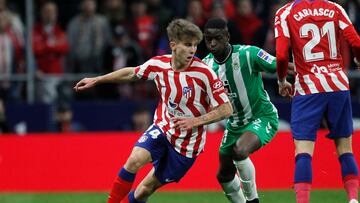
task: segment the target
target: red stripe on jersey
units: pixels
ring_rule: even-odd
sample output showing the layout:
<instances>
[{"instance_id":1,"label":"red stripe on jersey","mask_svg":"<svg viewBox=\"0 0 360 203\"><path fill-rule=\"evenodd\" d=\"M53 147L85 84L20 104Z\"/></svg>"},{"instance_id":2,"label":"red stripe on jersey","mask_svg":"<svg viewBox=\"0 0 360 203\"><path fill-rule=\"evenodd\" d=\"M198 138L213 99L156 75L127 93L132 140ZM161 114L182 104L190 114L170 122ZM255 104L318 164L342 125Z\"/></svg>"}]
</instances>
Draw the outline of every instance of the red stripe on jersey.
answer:
<instances>
[{"instance_id":1,"label":"red stripe on jersey","mask_svg":"<svg viewBox=\"0 0 360 203\"><path fill-rule=\"evenodd\" d=\"M194 102L196 94L195 96L195 94L191 96L188 100L186 104L186 105L193 113L195 117L198 116L202 115L201 114L198 109L194 106ZM186 76L186 81L188 85L189 86L193 87L195 86L194 82L191 77Z\"/></svg>"},{"instance_id":2,"label":"red stripe on jersey","mask_svg":"<svg viewBox=\"0 0 360 203\"><path fill-rule=\"evenodd\" d=\"M180 73L178 72L174 72L174 83L176 88L175 88L177 92L176 91L176 96L173 101L176 104L180 104L182 95L182 89L180 81ZM175 130L176 134L171 137L171 145L172 143L175 147L175 141L180 137L181 133L182 132L178 129ZM180 106L180 105L175 109L181 111L181 113L184 113Z\"/></svg>"},{"instance_id":3,"label":"red stripe on jersey","mask_svg":"<svg viewBox=\"0 0 360 203\"><path fill-rule=\"evenodd\" d=\"M310 93L310 89L309 88L304 81L304 80L303 76L299 76L299 83L301 87L305 93L305 94L309 94Z\"/></svg>"},{"instance_id":4,"label":"red stripe on jersey","mask_svg":"<svg viewBox=\"0 0 360 203\"><path fill-rule=\"evenodd\" d=\"M183 142L181 144L181 148L180 153L184 155L185 157L186 155L186 151L187 151L186 147L187 147L190 141L190 139L192 136L192 130L187 130L186 135L183 139Z\"/></svg>"},{"instance_id":5,"label":"red stripe on jersey","mask_svg":"<svg viewBox=\"0 0 360 203\"><path fill-rule=\"evenodd\" d=\"M211 108L211 106L207 105L207 106L203 104L207 104L206 97L206 93L205 92L201 92L200 103L205 107L207 107L206 112L209 112Z\"/></svg>"},{"instance_id":6,"label":"red stripe on jersey","mask_svg":"<svg viewBox=\"0 0 360 203\"><path fill-rule=\"evenodd\" d=\"M199 128L198 132L198 136L197 136L193 151L193 158L195 155L196 157L199 152L199 148L202 138L202 136L204 132L204 128L203 126Z\"/></svg>"},{"instance_id":7,"label":"red stripe on jersey","mask_svg":"<svg viewBox=\"0 0 360 203\"><path fill-rule=\"evenodd\" d=\"M318 78L314 75L309 75L310 80L313 81L314 84L316 88L319 92L325 92L325 90L321 83L320 84L320 79Z\"/></svg>"},{"instance_id":8,"label":"red stripe on jersey","mask_svg":"<svg viewBox=\"0 0 360 203\"><path fill-rule=\"evenodd\" d=\"M144 72L144 74L143 74L141 79L146 80L148 80L149 75L151 71L151 66L149 66Z\"/></svg>"},{"instance_id":9,"label":"red stripe on jersey","mask_svg":"<svg viewBox=\"0 0 360 203\"><path fill-rule=\"evenodd\" d=\"M334 91L340 91L340 90L337 86L333 81L330 76L326 76L327 79L326 79L329 85L333 90Z\"/></svg>"},{"instance_id":10,"label":"red stripe on jersey","mask_svg":"<svg viewBox=\"0 0 360 203\"><path fill-rule=\"evenodd\" d=\"M140 72L140 67L138 66L136 67L135 68L135 74L138 74L139 70Z\"/></svg>"},{"instance_id":11,"label":"red stripe on jersey","mask_svg":"<svg viewBox=\"0 0 360 203\"><path fill-rule=\"evenodd\" d=\"M163 78L165 87L166 87L164 99L164 108L165 108L164 112L167 112L166 105L168 104L169 100L169 96L171 92L172 87L169 84L169 71L163 71ZM165 117L161 119L166 119L164 120L168 123L164 126L164 133L167 134L167 131L171 129L170 125L170 121L168 117L165 114ZM158 109L157 107L156 111L159 111L160 115L161 114L163 113L162 109ZM160 88L162 88L161 86Z\"/></svg>"},{"instance_id":12,"label":"red stripe on jersey","mask_svg":"<svg viewBox=\"0 0 360 203\"><path fill-rule=\"evenodd\" d=\"M155 112L156 118L155 123L162 122L160 121L164 118L162 118L162 111L157 111ZM157 84L159 85L157 87L159 94L160 95L162 95L162 92L165 91L161 89L163 89L161 86L160 82L160 78L158 77L155 78ZM163 101L161 97L161 96L160 97L160 98L158 102L157 109L161 109L165 107L163 105Z\"/></svg>"},{"instance_id":13,"label":"red stripe on jersey","mask_svg":"<svg viewBox=\"0 0 360 203\"><path fill-rule=\"evenodd\" d=\"M186 105L193 113L195 117L198 116L202 115L201 114L198 110L194 105L195 96L197 95L192 95L188 100L186 104ZM181 148L181 153L186 153L186 148L190 141L191 136L192 134L192 130L188 130L186 135L183 142L182 141ZM192 79L192 78L187 76L186 79L186 83L187 81L188 86L194 87L194 83Z\"/></svg>"},{"instance_id":14,"label":"red stripe on jersey","mask_svg":"<svg viewBox=\"0 0 360 203\"><path fill-rule=\"evenodd\" d=\"M193 78L193 81L205 91L206 89L206 85L198 78Z\"/></svg>"},{"instance_id":15,"label":"red stripe on jersey","mask_svg":"<svg viewBox=\"0 0 360 203\"><path fill-rule=\"evenodd\" d=\"M343 77L340 73L341 72L335 72L336 75L339 80L339 82L341 82L348 90L349 88L349 84L348 83Z\"/></svg>"},{"instance_id":16,"label":"red stripe on jersey","mask_svg":"<svg viewBox=\"0 0 360 203\"><path fill-rule=\"evenodd\" d=\"M152 59L161 61L165 63L170 63L171 61L171 56L169 55L163 55L159 56L156 56L152 58Z\"/></svg>"}]
</instances>

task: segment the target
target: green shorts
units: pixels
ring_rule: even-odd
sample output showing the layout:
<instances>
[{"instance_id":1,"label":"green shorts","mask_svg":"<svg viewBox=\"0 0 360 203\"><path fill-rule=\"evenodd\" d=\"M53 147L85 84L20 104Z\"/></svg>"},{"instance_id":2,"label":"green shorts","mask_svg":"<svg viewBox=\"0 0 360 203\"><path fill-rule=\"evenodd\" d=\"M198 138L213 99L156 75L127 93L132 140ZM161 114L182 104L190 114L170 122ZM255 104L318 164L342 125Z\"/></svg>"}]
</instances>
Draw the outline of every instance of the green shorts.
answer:
<instances>
[{"instance_id":1,"label":"green shorts","mask_svg":"<svg viewBox=\"0 0 360 203\"><path fill-rule=\"evenodd\" d=\"M235 128L227 125L226 129L223 136L219 151L220 151L221 154L228 155L232 155L233 153L233 147L236 143L236 142L245 131L250 131L254 133L259 137L262 147L264 146L271 141L277 132L278 128L278 120L277 116L263 116L265 117L258 118L247 124L246 125Z\"/></svg>"}]
</instances>

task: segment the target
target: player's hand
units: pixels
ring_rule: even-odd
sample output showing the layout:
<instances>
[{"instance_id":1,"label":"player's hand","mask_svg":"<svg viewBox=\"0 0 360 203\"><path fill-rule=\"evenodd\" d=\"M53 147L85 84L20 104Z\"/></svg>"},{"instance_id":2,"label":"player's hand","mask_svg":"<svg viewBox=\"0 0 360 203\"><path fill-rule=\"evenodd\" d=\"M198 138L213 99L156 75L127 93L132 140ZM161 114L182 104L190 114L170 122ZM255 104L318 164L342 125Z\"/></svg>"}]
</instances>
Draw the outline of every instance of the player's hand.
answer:
<instances>
[{"instance_id":1,"label":"player's hand","mask_svg":"<svg viewBox=\"0 0 360 203\"><path fill-rule=\"evenodd\" d=\"M291 84L285 80L281 82L279 81L278 80L279 90L279 94L284 97L287 97L292 98L293 96L293 89Z\"/></svg>"},{"instance_id":2,"label":"player's hand","mask_svg":"<svg viewBox=\"0 0 360 203\"><path fill-rule=\"evenodd\" d=\"M85 78L80 81L74 86L74 90L77 91L81 91L92 87L96 85L97 79L98 78L94 77L92 78Z\"/></svg>"},{"instance_id":3,"label":"player's hand","mask_svg":"<svg viewBox=\"0 0 360 203\"><path fill-rule=\"evenodd\" d=\"M357 69L360 69L360 61L357 60L355 56L354 58L354 62L356 65Z\"/></svg>"},{"instance_id":4,"label":"player's hand","mask_svg":"<svg viewBox=\"0 0 360 203\"><path fill-rule=\"evenodd\" d=\"M191 130L194 126L194 118L175 117L170 119L174 122L174 127L175 129L186 130Z\"/></svg>"}]
</instances>

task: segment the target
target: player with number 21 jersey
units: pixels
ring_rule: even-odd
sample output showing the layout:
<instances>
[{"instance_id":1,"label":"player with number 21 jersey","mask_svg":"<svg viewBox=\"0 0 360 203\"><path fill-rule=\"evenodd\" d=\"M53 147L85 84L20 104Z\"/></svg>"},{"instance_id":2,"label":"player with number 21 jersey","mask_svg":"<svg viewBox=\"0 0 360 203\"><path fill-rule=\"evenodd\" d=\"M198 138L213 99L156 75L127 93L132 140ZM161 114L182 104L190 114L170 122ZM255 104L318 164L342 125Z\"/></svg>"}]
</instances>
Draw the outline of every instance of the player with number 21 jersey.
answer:
<instances>
[{"instance_id":1,"label":"player with number 21 jersey","mask_svg":"<svg viewBox=\"0 0 360 203\"><path fill-rule=\"evenodd\" d=\"M360 58L360 42L357 34L350 20L342 7L335 3L328 1L319 0L313 1L304 1L298 0L287 4L278 10L275 19L275 37L280 39L282 43L277 43L277 54L286 57L288 54L288 39L292 45L293 56L297 74L295 82L295 94L303 95L324 92L344 91L349 89L347 77L343 71L344 67L340 50L340 38L342 34L354 49L355 58ZM278 70L280 78L286 76L287 62L281 63L281 65Z\"/></svg>"},{"instance_id":2,"label":"player with number 21 jersey","mask_svg":"<svg viewBox=\"0 0 360 203\"><path fill-rule=\"evenodd\" d=\"M358 188L359 184L357 163L352 152L352 135L353 131L352 110L348 79L344 71L344 66L340 50L341 39L342 35L352 47L357 65L360 58L360 39L345 11L340 5L329 1L321 0L296 0L279 9L275 18L276 51L279 93L283 96L293 96L291 114L291 130L295 146L295 158L294 187L297 203L310 203L310 191L312 184L312 158L318 129L324 117L330 131L326 138L333 140L337 152L340 165L343 184L348 196L349 203L358 203ZM292 95L292 85L286 81L289 44L292 48L296 75L295 80L294 95Z\"/></svg>"}]
</instances>

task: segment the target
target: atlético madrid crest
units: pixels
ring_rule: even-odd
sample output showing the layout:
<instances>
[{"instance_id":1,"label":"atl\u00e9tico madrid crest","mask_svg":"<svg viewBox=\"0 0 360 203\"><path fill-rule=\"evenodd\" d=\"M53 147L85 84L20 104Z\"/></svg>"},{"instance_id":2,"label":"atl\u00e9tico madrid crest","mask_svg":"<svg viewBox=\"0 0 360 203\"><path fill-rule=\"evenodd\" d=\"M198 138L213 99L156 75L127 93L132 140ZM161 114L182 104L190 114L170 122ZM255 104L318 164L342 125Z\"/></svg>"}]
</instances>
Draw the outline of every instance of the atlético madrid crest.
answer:
<instances>
[{"instance_id":1,"label":"atl\u00e9tico madrid crest","mask_svg":"<svg viewBox=\"0 0 360 203\"><path fill-rule=\"evenodd\" d=\"M183 96L188 99L189 98L192 96L192 87L188 86L184 87L183 88Z\"/></svg>"}]
</instances>

